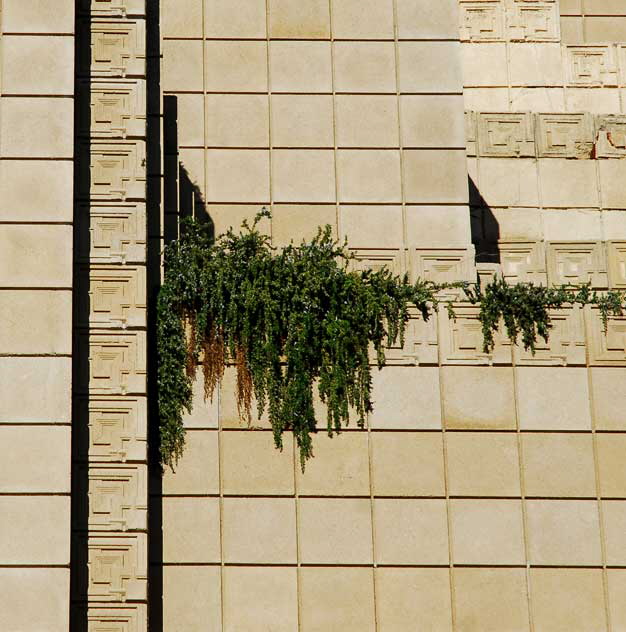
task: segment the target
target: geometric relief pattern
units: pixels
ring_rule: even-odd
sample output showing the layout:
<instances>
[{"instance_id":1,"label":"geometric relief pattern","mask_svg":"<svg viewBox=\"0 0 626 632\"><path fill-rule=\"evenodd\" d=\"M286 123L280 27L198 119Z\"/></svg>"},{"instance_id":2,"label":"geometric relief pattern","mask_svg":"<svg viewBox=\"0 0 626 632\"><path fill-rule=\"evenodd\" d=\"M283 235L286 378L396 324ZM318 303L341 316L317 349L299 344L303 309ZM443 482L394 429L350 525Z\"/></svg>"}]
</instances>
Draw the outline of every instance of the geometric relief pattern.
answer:
<instances>
[{"instance_id":1,"label":"geometric relief pattern","mask_svg":"<svg viewBox=\"0 0 626 632\"><path fill-rule=\"evenodd\" d=\"M108 602L128 602L145 600L147 596L147 536L144 532L131 535L113 535L88 537L88 597L92 600Z\"/></svg>"},{"instance_id":2,"label":"geometric relief pattern","mask_svg":"<svg viewBox=\"0 0 626 632\"><path fill-rule=\"evenodd\" d=\"M560 42L560 22L559 5L555 1L517 0L509 0L507 11L508 36L510 41L519 42Z\"/></svg>"},{"instance_id":3,"label":"geometric relief pattern","mask_svg":"<svg viewBox=\"0 0 626 632\"><path fill-rule=\"evenodd\" d=\"M415 307L409 308L410 318L406 326L404 345L401 347L399 339L394 346L385 348L386 365L436 365L438 361L437 320L436 315L431 315L428 321L424 321L421 315ZM377 359L372 354L372 363Z\"/></svg>"},{"instance_id":4,"label":"geometric relief pattern","mask_svg":"<svg viewBox=\"0 0 626 632\"><path fill-rule=\"evenodd\" d=\"M593 151L595 138L593 117L588 114L538 114L537 119L537 145L538 157L583 158L590 158Z\"/></svg>"},{"instance_id":5,"label":"geometric relief pattern","mask_svg":"<svg viewBox=\"0 0 626 632\"><path fill-rule=\"evenodd\" d=\"M89 223L89 240L85 239L78 246L83 249L79 252L80 259L101 263L144 263L146 255L146 211L145 204L139 202L124 204L91 204L90 208L85 206L81 215L83 220Z\"/></svg>"},{"instance_id":6,"label":"geometric relief pattern","mask_svg":"<svg viewBox=\"0 0 626 632\"><path fill-rule=\"evenodd\" d=\"M123 531L147 529L147 468L145 464L137 465L114 465L98 467L90 467L88 473L88 490L89 528L101 531Z\"/></svg>"},{"instance_id":7,"label":"geometric relief pattern","mask_svg":"<svg viewBox=\"0 0 626 632\"><path fill-rule=\"evenodd\" d=\"M612 241L607 243L609 268L609 287L612 289L626 289L626 241Z\"/></svg>"},{"instance_id":8,"label":"geometric relief pattern","mask_svg":"<svg viewBox=\"0 0 626 632\"><path fill-rule=\"evenodd\" d=\"M90 112L81 123L83 136L88 133L89 143L83 143L83 151L89 150L90 179L82 191L80 240L77 249L77 269L81 278L88 279L88 301L78 309L78 335L90 352L79 369L88 379L87 392L81 394L76 409L85 411L75 468L84 506L79 514L88 518L80 554L88 556L80 565L87 593L79 596L89 632L147 632L147 489L146 318L146 67L145 0L79 0L79 10L83 12L82 29L90 29L91 56L81 78L90 92Z\"/></svg>"},{"instance_id":9,"label":"geometric relief pattern","mask_svg":"<svg viewBox=\"0 0 626 632\"><path fill-rule=\"evenodd\" d=\"M81 0L82 9L86 11L91 11L91 15L95 17L124 17L128 15L141 16L145 15L145 0Z\"/></svg>"},{"instance_id":10,"label":"geometric relief pattern","mask_svg":"<svg viewBox=\"0 0 626 632\"><path fill-rule=\"evenodd\" d=\"M590 160L598 158L607 159L622 159L626 157L626 115L594 115L590 113L563 113L502 112L504 113L465 111L468 156L512 158L516 157L561 158Z\"/></svg>"},{"instance_id":11,"label":"geometric relief pattern","mask_svg":"<svg viewBox=\"0 0 626 632\"><path fill-rule=\"evenodd\" d=\"M545 251L543 242L501 241L497 244L500 252L502 274L507 281L512 283L519 282L531 282L545 285L547 281Z\"/></svg>"},{"instance_id":12,"label":"geometric relief pattern","mask_svg":"<svg viewBox=\"0 0 626 632\"><path fill-rule=\"evenodd\" d=\"M535 145L533 121L531 113L479 113L478 118L478 140L481 156L490 157L518 157L535 157Z\"/></svg>"},{"instance_id":13,"label":"geometric relief pattern","mask_svg":"<svg viewBox=\"0 0 626 632\"><path fill-rule=\"evenodd\" d=\"M548 242L547 247L547 255L548 277L551 284L571 284L588 283L597 288L606 288L608 284L605 244L601 242Z\"/></svg>"},{"instance_id":14,"label":"geometric relief pattern","mask_svg":"<svg viewBox=\"0 0 626 632\"><path fill-rule=\"evenodd\" d=\"M511 343L501 326L494 336L494 349L488 353L484 353L483 346L482 326L478 318L479 310L478 306L469 306L465 304L454 305L455 318L450 318L446 309L442 309L438 312L441 352L441 363L445 365L497 365L511 364L512 359L511 350Z\"/></svg>"},{"instance_id":15,"label":"geometric relief pattern","mask_svg":"<svg viewBox=\"0 0 626 632\"><path fill-rule=\"evenodd\" d=\"M596 154L598 158L621 158L626 157L626 116L619 115L598 116L597 123L597 139Z\"/></svg>"},{"instance_id":16,"label":"geometric relief pattern","mask_svg":"<svg viewBox=\"0 0 626 632\"><path fill-rule=\"evenodd\" d=\"M94 460L100 462L114 462L141 461L146 459L147 421L146 399L142 398L132 399L128 397L121 400L114 400L92 397L88 401L89 417L89 429L88 454L81 455L85 459L88 455Z\"/></svg>"},{"instance_id":17,"label":"geometric relief pattern","mask_svg":"<svg viewBox=\"0 0 626 632\"><path fill-rule=\"evenodd\" d=\"M110 77L121 78L143 76L145 72L145 20L136 20L124 19L120 20L98 20L93 22L91 28L92 72L100 77Z\"/></svg>"},{"instance_id":18,"label":"geometric relief pattern","mask_svg":"<svg viewBox=\"0 0 626 632\"><path fill-rule=\"evenodd\" d=\"M552 322L548 344L540 337L537 342L535 354L525 350L522 345L514 347L514 355L516 364L521 366L528 365L559 366L586 365L586 346L583 317L583 310L578 306L569 309L551 310L550 315Z\"/></svg>"},{"instance_id":19,"label":"geometric relief pattern","mask_svg":"<svg viewBox=\"0 0 626 632\"><path fill-rule=\"evenodd\" d=\"M406 265L405 261L406 255L405 251L397 249L350 249L354 258L351 264L352 269L362 271L370 269L375 271L386 267L395 274L400 275L406 273Z\"/></svg>"},{"instance_id":20,"label":"geometric relief pattern","mask_svg":"<svg viewBox=\"0 0 626 632\"><path fill-rule=\"evenodd\" d=\"M458 281L473 281L475 276L474 261L474 253L472 248L454 249L429 249L417 248L411 250L409 254L410 262L410 280L424 279L436 283L442 283Z\"/></svg>"},{"instance_id":21,"label":"geometric relief pattern","mask_svg":"<svg viewBox=\"0 0 626 632\"><path fill-rule=\"evenodd\" d=\"M91 87L91 97L92 101L90 126L91 136L101 138L124 138L141 136L145 133L146 117L146 110L145 81L126 80L117 82L96 82Z\"/></svg>"},{"instance_id":22,"label":"geometric relief pattern","mask_svg":"<svg viewBox=\"0 0 626 632\"><path fill-rule=\"evenodd\" d=\"M462 0L460 4L460 35L462 41L481 41L485 42L494 41L503 41L504 37L504 5L502 0L474 1L469 2Z\"/></svg>"},{"instance_id":23,"label":"geometric relief pattern","mask_svg":"<svg viewBox=\"0 0 626 632\"><path fill-rule=\"evenodd\" d=\"M122 334L108 330L92 330L89 339L89 393L98 395L107 394L113 395L146 394L146 335L144 331L133 333Z\"/></svg>"},{"instance_id":24,"label":"geometric relief pattern","mask_svg":"<svg viewBox=\"0 0 626 632\"><path fill-rule=\"evenodd\" d=\"M91 189L90 196L92 200L114 200L125 201L131 199L140 200L145 198L146 179L145 170L145 142L105 142L91 143Z\"/></svg>"},{"instance_id":25,"label":"geometric relief pattern","mask_svg":"<svg viewBox=\"0 0 626 632\"><path fill-rule=\"evenodd\" d=\"M567 46L567 60L568 84L574 86L616 86L618 82L618 74L615 49L614 45L588 45L584 46Z\"/></svg>"},{"instance_id":26,"label":"geometric relief pattern","mask_svg":"<svg viewBox=\"0 0 626 632\"><path fill-rule=\"evenodd\" d=\"M142 604L138 604L133 607L124 606L118 607L112 605L109 607L91 609L87 614L87 619L88 623L87 632L140 632L147 629L147 607Z\"/></svg>"},{"instance_id":27,"label":"geometric relief pattern","mask_svg":"<svg viewBox=\"0 0 626 632\"><path fill-rule=\"evenodd\" d=\"M116 327L124 329L128 327L142 327L145 322L146 297L145 267L116 266L107 266L93 265L89 271L90 281L90 305L89 322L92 327Z\"/></svg>"},{"instance_id":28,"label":"geometric relief pattern","mask_svg":"<svg viewBox=\"0 0 626 632\"><path fill-rule=\"evenodd\" d=\"M589 348L589 363L593 366L626 366L626 317L609 317L605 333L599 311L595 309L586 308L586 325Z\"/></svg>"},{"instance_id":29,"label":"geometric relief pattern","mask_svg":"<svg viewBox=\"0 0 626 632\"><path fill-rule=\"evenodd\" d=\"M497 42L501 41L522 42L560 42L560 24L559 5L553 0L460 0L460 40L468 42Z\"/></svg>"}]
</instances>

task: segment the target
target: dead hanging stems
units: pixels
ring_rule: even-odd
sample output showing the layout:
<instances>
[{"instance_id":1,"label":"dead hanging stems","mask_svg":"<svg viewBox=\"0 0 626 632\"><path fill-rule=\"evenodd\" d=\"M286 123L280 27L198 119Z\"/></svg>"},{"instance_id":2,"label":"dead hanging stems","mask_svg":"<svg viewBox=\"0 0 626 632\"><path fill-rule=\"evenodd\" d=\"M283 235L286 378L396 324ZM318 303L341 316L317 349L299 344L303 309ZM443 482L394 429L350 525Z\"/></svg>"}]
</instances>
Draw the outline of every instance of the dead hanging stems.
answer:
<instances>
[{"instance_id":1,"label":"dead hanging stems","mask_svg":"<svg viewBox=\"0 0 626 632\"><path fill-rule=\"evenodd\" d=\"M207 337L202 342L202 360L204 391L204 395L205 399L212 398L216 387L222 379L224 374L226 362L226 351L223 337L212 324L209 324Z\"/></svg>"},{"instance_id":2,"label":"dead hanging stems","mask_svg":"<svg viewBox=\"0 0 626 632\"><path fill-rule=\"evenodd\" d=\"M249 366L247 353L243 347L238 346L235 355L235 362L237 377L237 384L236 388L237 398L237 406L239 415L248 422L249 426L252 422L252 408L253 386L253 376Z\"/></svg>"},{"instance_id":3,"label":"dead hanging stems","mask_svg":"<svg viewBox=\"0 0 626 632\"><path fill-rule=\"evenodd\" d=\"M624 293L592 291L588 286L546 287L520 283L513 286L498 278L482 288L464 283L436 284L393 274L389 269L355 270L351 253L333 239L330 227L322 228L313 240L277 250L257 227L259 219L269 215L263 211L252 226L244 223L240 232L229 231L214 242L200 224L188 222L180 238L165 249L165 279L158 298L157 325L160 445L162 464L173 466L184 450L185 436L182 415L192 407L193 382L198 368L202 366L205 398L211 397L230 364L236 372L236 396L240 416L251 423L254 401L259 416L267 412L278 449L285 431L292 431L300 451L302 467L313 452L312 437L318 426L316 398L325 406L327 431L331 436L353 420L361 427L372 408L372 350L380 369L385 365L385 350L399 341L403 345L405 329L415 309L426 320L443 304L454 318L452 302L441 297L453 295L478 305L485 351L493 350L495 332L503 325L511 340L533 351L538 337L547 340L552 325L550 311L572 304L591 305L600 310L605 327L609 317L624 315Z\"/></svg>"}]
</instances>

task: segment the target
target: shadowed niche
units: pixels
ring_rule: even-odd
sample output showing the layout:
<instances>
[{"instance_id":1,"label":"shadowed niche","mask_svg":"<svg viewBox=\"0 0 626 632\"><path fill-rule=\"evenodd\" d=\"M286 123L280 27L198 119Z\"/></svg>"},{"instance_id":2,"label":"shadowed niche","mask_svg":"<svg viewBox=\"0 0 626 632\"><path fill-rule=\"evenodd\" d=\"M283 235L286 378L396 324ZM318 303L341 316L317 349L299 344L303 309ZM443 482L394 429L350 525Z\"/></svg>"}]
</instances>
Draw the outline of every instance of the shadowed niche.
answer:
<instances>
[{"instance_id":1,"label":"shadowed niche","mask_svg":"<svg viewBox=\"0 0 626 632\"><path fill-rule=\"evenodd\" d=\"M147 76L148 113L147 150L149 178L147 195L148 235L147 271L148 287L148 373L149 467L150 473L149 496L149 589L148 613L151 631L163 632L163 505L162 501L163 487L162 471L159 459L159 444L156 324L156 302L161 283L162 250L164 245L179 237L182 219L190 217L209 225L210 235L214 235L213 222L207 213L204 197L179 159L178 138L178 101L176 96L164 96L162 102L160 86L159 27L158 4L156 0L149 5L147 32L149 54Z\"/></svg>"},{"instance_id":2,"label":"shadowed niche","mask_svg":"<svg viewBox=\"0 0 626 632\"><path fill-rule=\"evenodd\" d=\"M161 281L161 260L163 232L162 213L163 158L161 128L162 117L160 27L160 0L146 0L146 88L147 110L146 145L147 187L146 196L147 230L146 274L147 282L147 399L148 421L148 468L149 472L148 499L148 627L156 632L163 632L163 577L162 564L163 554L162 511L162 481L159 457L158 409L157 405L158 387L156 376L157 357L156 344L156 299Z\"/></svg>"},{"instance_id":3,"label":"shadowed niche","mask_svg":"<svg viewBox=\"0 0 626 632\"><path fill-rule=\"evenodd\" d=\"M90 281L89 267L90 229L89 217L90 161L91 82L90 75L91 44L91 18L89 4L78 3L75 20L74 54L76 62L74 89L74 119L73 123L74 147L73 235L74 239L73 257L72 388L72 446L71 507L70 599L70 632L88 632L87 596L88 592L88 528L89 500L88 496L89 402L88 396L89 372L84 370L89 364L88 328Z\"/></svg>"},{"instance_id":4,"label":"shadowed niche","mask_svg":"<svg viewBox=\"0 0 626 632\"><path fill-rule=\"evenodd\" d=\"M470 205L471 235L476 251L476 263L500 263L500 251L499 247L500 231L498 221L490 207L481 194L471 177L468 177Z\"/></svg>"}]
</instances>

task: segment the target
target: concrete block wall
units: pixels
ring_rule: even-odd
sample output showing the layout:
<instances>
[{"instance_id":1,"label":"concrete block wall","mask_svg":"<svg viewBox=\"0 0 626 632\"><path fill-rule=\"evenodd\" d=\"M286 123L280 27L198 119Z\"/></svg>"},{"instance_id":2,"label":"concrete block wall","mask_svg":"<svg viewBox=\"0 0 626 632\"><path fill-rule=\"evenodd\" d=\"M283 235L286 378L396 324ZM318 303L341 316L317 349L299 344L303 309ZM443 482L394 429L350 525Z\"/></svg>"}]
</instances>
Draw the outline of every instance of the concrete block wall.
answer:
<instances>
[{"instance_id":1,"label":"concrete block wall","mask_svg":"<svg viewBox=\"0 0 626 632\"><path fill-rule=\"evenodd\" d=\"M626 42L626 8L623 3L618 0L560 0L560 15L562 36L564 43L571 44L612 42Z\"/></svg>"},{"instance_id":2,"label":"concrete block wall","mask_svg":"<svg viewBox=\"0 0 626 632\"><path fill-rule=\"evenodd\" d=\"M460 2L460 28L463 48L468 170L471 180L472 229L480 275L503 274L508 280L542 283L589 283L597 289L625 287L619 272L626 229L625 155L622 141L624 65L620 16L626 13L620 3L587 0L583 2ZM623 478L609 454L623 445L623 428L618 411L608 412L608 387L616 397L625 376L621 319L611 323L605 337L592 310L566 310L557 314L550 342L533 357L514 348L511 361L519 435L519 457L529 622L512 625L511 629L560 630L620 630L624 625L624 560L613 556L622 548L624 498L611 495L609 479ZM511 352L505 339L493 358L498 363ZM467 399L459 400L458 415L468 419ZM478 379L477 368L460 380ZM473 586L475 599L486 589Z\"/></svg>"},{"instance_id":3,"label":"concrete block wall","mask_svg":"<svg viewBox=\"0 0 626 632\"><path fill-rule=\"evenodd\" d=\"M621 287L621 280L606 277L605 271L618 269L626 226L626 195L621 183L626 172L626 152L622 138L625 121L622 102L625 82L624 45L610 29L591 29L589 36L576 38L567 33L567 19L577 6L581 20L614 18L618 24L620 10L616 4L592 1L584 3L467 2L460 0L460 27L464 65L463 72L469 173L472 180L473 237L480 255L489 258L490 250L502 264L505 276L514 279L548 278L551 283L590 281L598 287ZM525 248L528 255L521 263L519 250Z\"/></svg>"},{"instance_id":4,"label":"concrete block wall","mask_svg":"<svg viewBox=\"0 0 626 632\"><path fill-rule=\"evenodd\" d=\"M606 335L595 310L556 311L552 337L533 357L500 336L492 354L483 353L476 307L459 303L455 321L443 311L427 323L412 318L404 346L388 350L389 367L374 376L375 409L364 432L353 427L330 441L320 427L315 458L302 474L292 441L278 454L265 416L249 429L236 412L233 371L228 371L213 402L205 402L198 384L194 413L187 418L188 446L182 461L162 482L162 532L147 532L146 182L164 175L164 234L191 194L194 212L208 214L218 233L269 206L274 216L262 225L277 246L309 236L328 222L365 266L390 265L395 271L442 281L503 273L510 281L589 282L598 289L626 287L626 203L623 192L625 58L618 2L505 0L162 0L147 7L160 9L165 173L146 173L145 158L155 151L146 138L146 57L146 6L143 0L97 0L80 3L79 23L92 49L74 58L74 3L64 0L2 0L0 58L0 432L6 448L0 475L0 629L15 632L68 630L71 608L76 630L141 632L162 603L164 630L402 632L419 627L443 632L626 630L626 428L623 389L626 366L625 319L610 319ZM74 590L70 592L70 477L74 485ZM73 119L75 76L91 115ZM162 559L147 560L147 538L162 539ZM74 153L91 176L74 190ZM72 290L76 341L72 358ZM72 421L76 451L71 464Z\"/></svg>"},{"instance_id":5,"label":"concrete block wall","mask_svg":"<svg viewBox=\"0 0 626 632\"><path fill-rule=\"evenodd\" d=\"M624 86L626 82L624 48L626 33L619 33L626 9L618 2L612 4L599 0L587 0L585 13L570 15L574 6L583 7L582 3L559 2L555 0L539 3L514 0L496 0L485 2L459 0L463 63L464 91L467 109L481 111L590 112L601 114L623 114ZM584 33L582 24L598 24ZM571 17L580 28L572 28L568 25Z\"/></svg>"},{"instance_id":6,"label":"concrete block wall","mask_svg":"<svg viewBox=\"0 0 626 632\"><path fill-rule=\"evenodd\" d=\"M249 0L242 3L187 1L183 4L170 0L162 2L163 91L177 98L180 161L202 192L217 233L254 215L262 205L271 206L274 217L269 229L276 244L314 234L318 225L330 223L340 237L347 236L354 247L398 250L433 243L431 226L435 219L446 222L450 229L443 242L465 248L469 242L469 225L466 218L467 182L463 150L462 91L455 3L448 0L437 3L413 0L374 2L308 2Z\"/></svg>"},{"instance_id":7,"label":"concrete block wall","mask_svg":"<svg viewBox=\"0 0 626 632\"><path fill-rule=\"evenodd\" d=\"M351 429L330 441L322 431L316 439L316 456L302 475L292 443L276 454L266 418L249 430L238 418L233 397L234 376L228 373L214 402L204 402L199 385L195 412L188 420L188 449L176 474L166 474L163 490L163 603L165 627L233 630L367 630L558 631L618 630L625 626L626 574L623 471L617 457L625 432L619 394L626 364L622 319L611 320L605 338L595 311L567 310L557 313L551 340L532 357L500 337L493 354L483 354L476 308L461 304L456 322L441 314L428 324L412 319L405 348L389 350L389 366L375 377L375 407L366 432ZM366 3L190 0L163 3L163 90L177 101L178 156L218 232L254 215L261 205L272 206L273 220L263 225L277 245L312 234L319 223L331 223L368 266L382 265L441 280L475 275L467 225L461 216L467 197L457 167L472 178L472 236L480 254L486 242L496 242L499 259L477 264L481 276L503 271L510 280L590 281L597 287L623 287L620 272L623 206L617 177L621 163L606 135L619 138L604 115L622 111L584 105L607 103L622 89L593 84L578 94L565 81L558 2L459 2L398 1ZM491 10L511 11L494 42L482 26L474 40L472 10L496 28ZM457 164L460 133L466 133L469 161ZM458 118L461 80L467 117L465 127Z\"/></svg>"},{"instance_id":8,"label":"concrete block wall","mask_svg":"<svg viewBox=\"0 0 626 632\"><path fill-rule=\"evenodd\" d=\"M3 0L0 6L0 320L0 441L3 447L0 486L0 628L8 631L65 630L69 629L71 421L73 193L74 2L63 0L53 3L36 0Z\"/></svg>"},{"instance_id":9,"label":"concrete block wall","mask_svg":"<svg viewBox=\"0 0 626 632\"><path fill-rule=\"evenodd\" d=\"M471 278L474 269L469 220L457 3L410 0L367 2L256 0L235 3L212 0L162 3L163 91L177 106L178 158L218 233L269 206L274 217L263 225L276 245L314 235L319 225L329 223L366 265L389 265L396 270L440 280ZM432 629L447 630L452 624L448 503L444 470L437 323L422 326L416 319L406 348L392 351L395 365L376 377L376 411L367 432L351 430L331 442L322 431L317 439L316 458L302 475L290 440L282 454L275 452L266 418L252 431L237 417L232 373L228 373L214 402L203 402L199 387L195 413L188 420L188 449L176 473L167 473L163 486L163 609L165 630L179 625L190 631L212 627L225 630L405 630L419 620Z\"/></svg>"}]
</instances>

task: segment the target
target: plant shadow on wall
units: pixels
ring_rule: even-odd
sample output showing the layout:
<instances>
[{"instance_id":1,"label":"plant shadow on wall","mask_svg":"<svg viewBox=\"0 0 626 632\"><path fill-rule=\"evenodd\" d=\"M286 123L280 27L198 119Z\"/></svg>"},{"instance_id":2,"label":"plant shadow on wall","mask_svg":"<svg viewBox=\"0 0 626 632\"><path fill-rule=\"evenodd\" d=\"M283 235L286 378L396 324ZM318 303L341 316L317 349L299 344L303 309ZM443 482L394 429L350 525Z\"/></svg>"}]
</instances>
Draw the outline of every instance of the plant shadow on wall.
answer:
<instances>
[{"instance_id":1,"label":"plant shadow on wall","mask_svg":"<svg viewBox=\"0 0 626 632\"><path fill-rule=\"evenodd\" d=\"M589 285L548 287L524 283L510 284L498 277L484 287L464 282L441 284L395 275L388 269L356 270L348 247L333 240L331 226L321 228L314 240L276 250L268 237L257 228L259 219L271 216L264 208L252 225L244 222L239 232L231 230L214 240L213 234L195 220L187 220L179 238L165 248L165 278L159 294L157 308L158 390L161 464L174 468L184 449L183 412L191 411L193 386L197 370L202 367L205 397L211 397L228 364L235 365L237 373L237 399L240 415L250 423L253 396L260 414L267 408L277 449L282 449L283 432L292 431L299 447L302 470L313 453L313 436L319 426L314 390L326 408L326 426L330 437L339 432L353 417L361 428L372 409L372 359L380 370L385 366L385 349L397 343L404 344L404 333L414 306L426 321L442 305L454 316L452 300L469 302L478 306L485 353L494 350L494 335L502 324L511 341L533 352L539 337L547 341L551 325L550 310L569 305L594 305L600 310L605 327L610 316L624 313L626 294L618 291L596 292Z\"/></svg>"}]
</instances>

